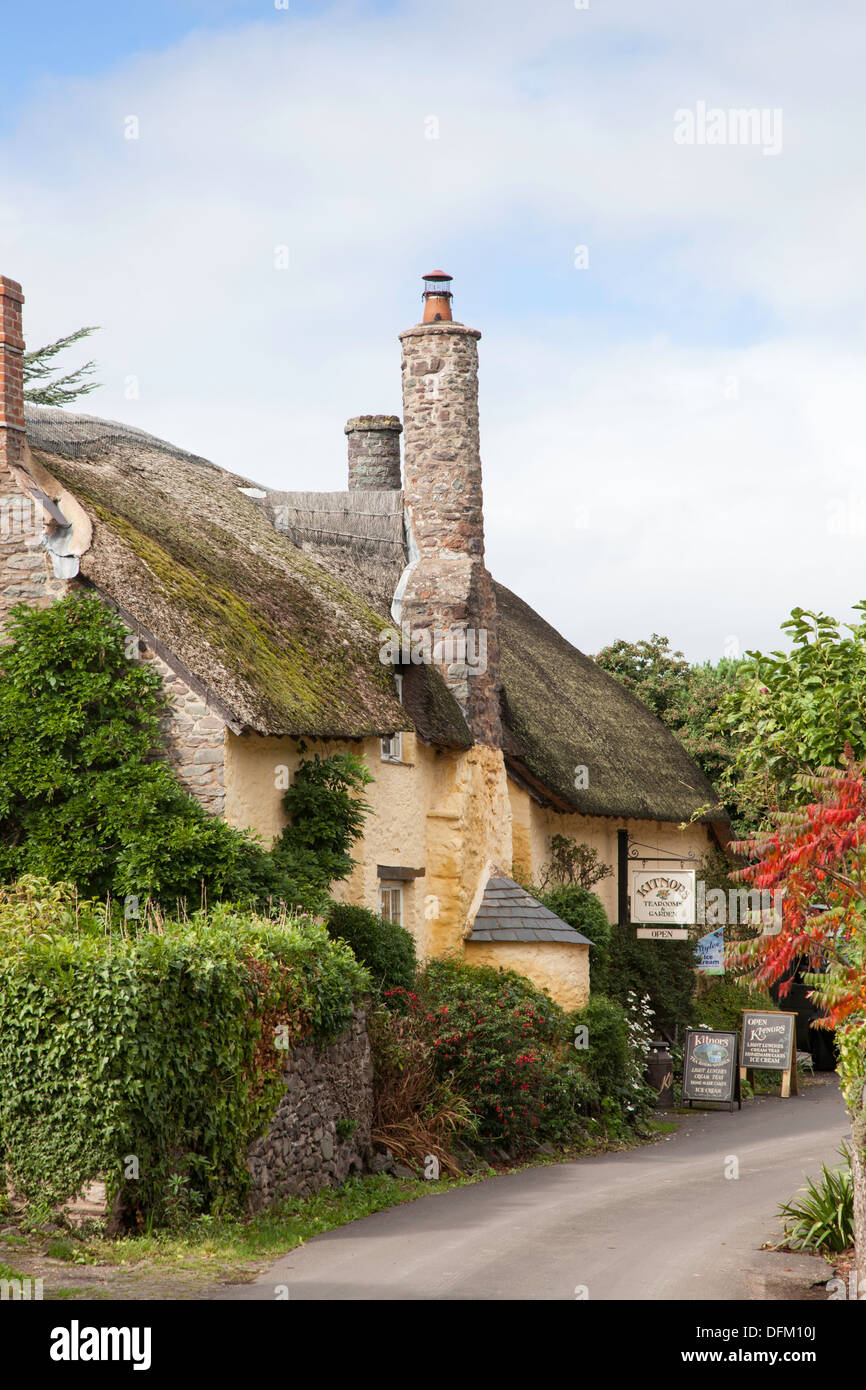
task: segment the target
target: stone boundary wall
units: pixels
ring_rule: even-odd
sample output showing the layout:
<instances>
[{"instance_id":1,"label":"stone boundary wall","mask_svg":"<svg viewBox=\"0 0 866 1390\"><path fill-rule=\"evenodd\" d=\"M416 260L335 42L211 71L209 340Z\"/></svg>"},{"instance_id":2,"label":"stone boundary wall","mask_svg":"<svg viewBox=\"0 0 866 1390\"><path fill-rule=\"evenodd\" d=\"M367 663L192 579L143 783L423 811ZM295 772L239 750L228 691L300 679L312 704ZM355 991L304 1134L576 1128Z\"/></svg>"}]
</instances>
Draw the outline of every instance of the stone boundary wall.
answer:
<instances>
[{"instance_id":1,"label":"stone boundary wall","mask_svg":"<svg viewBox=\"0 0 866 1390\"><path fill-rule=\"evenodd\" d=\"M249 1203L251 1211L258 1211L280 1198L310 1195L325 1187L338 1185L351 1175L362 1173L370 1149L373 1100L373 1066L364 1008L358 1008L347 1031L335 1041L321 1048L312 1043L296 1047L288 1055L284 1076L285 1090L266 1135L252 1144L246 1161L252 1176ZM346 1122L343 1135L338 1132L338 1121ZM357 1122L349 1135L344 1132L352 1121Z\"/></svg>"}]
</instances>

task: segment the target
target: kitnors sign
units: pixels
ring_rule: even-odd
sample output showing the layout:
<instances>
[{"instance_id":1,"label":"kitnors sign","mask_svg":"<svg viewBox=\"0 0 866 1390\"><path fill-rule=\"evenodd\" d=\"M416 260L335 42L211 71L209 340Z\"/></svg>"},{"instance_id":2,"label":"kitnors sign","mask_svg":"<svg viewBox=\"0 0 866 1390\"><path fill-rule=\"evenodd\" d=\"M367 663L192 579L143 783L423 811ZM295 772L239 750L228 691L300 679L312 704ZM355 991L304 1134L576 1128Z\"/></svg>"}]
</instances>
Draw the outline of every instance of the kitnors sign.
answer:
<instances>
[{"instance_id":1,"label":"kitnors sign","mask_svg":"<svg viewBox=\"0 0 866 1390\"><path fill-rule=\"evenodd\" d=\"M633 869L631 875L631 922L661 926L675 924L687 925L695 923L695 871L666 871Z\"/></svg>"}]
</instances>

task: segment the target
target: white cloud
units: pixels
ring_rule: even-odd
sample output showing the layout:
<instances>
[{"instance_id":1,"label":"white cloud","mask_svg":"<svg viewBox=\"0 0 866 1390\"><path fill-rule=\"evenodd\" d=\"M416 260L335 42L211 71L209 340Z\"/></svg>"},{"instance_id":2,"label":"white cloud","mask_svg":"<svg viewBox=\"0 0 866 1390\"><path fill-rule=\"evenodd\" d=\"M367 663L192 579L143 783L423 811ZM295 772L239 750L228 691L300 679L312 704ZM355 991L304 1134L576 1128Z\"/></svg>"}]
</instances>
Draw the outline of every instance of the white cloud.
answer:
<instances>
[{"instance_id":1,"label":"white cloud","mask_svg":"<svg viewBox=\"0 0 866 1390\"><path fill-rule=\"evenodd\" d=\"M132 61L105 78L42 87L3 146L2 271L25 282L28 339L34 344L89 321L105 325L94 346L104 384L87 408L140 425L270 485L342 487L345 475L344 419L361 411L399 411L399 331L418 315L421 272L437 262L455 273L456 312L482 329L482 431L489 555L495 572L587 651L617 636L665 631L693 657L717 656L730 633L744 646L776 644L777 625L794 603L825 606L840 616L866 589L857 515L862 447L864 193L859 61L866 17L840 2L818 10L800 0L696 8L682 0L651 8L634 0L577 11L566 1L415 4L397 14L365 19L349 4L303 20L284 13L226 34L195 34L171 50ZM749 148L678 147L673 141L674 111L696 104L782 107L785 148L776 159ZM590 244L590 270L571 270L574 244ZM139 117L140 139L123 139L127 115ZM288 246L289 269L274 269L274 247ZM127 376L139 378L140 399L124 399ZM439 139L424 139L427 116L439 118Z\"/></svg>"}]
</instances>

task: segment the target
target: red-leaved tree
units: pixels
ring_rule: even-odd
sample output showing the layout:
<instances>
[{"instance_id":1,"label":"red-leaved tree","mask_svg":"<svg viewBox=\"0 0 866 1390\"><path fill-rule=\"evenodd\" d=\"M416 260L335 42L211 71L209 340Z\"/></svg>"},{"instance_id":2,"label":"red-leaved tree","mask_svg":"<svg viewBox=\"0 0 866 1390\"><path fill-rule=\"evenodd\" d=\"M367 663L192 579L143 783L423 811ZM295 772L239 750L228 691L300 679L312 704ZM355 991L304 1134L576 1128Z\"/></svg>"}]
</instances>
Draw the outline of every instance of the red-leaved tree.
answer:
<instances>
[{"instance_id":1,"label":"red-leaved tree","mask_svg":"<svg viewBox=\"0 0 866 1390\"><path fill-rule=\"evenodd\" d=\"M852 1155L858 1276L866 1290L866 1015L866 764L858 764L847 746L843 770L822 768L817 775L803 775L796 780L814 797L810 804L791 812L774 814L772 833L731 846L753 861L734 876L758 890L783 890L782 923L752 939L735 943L728 952L728 963L765 987L778 982L780 998L790 990L795 966L806 968L805 981L822 1016L811 1025L836 1030L841 1087L852 1119Z\"/></svg>"}]
</instances>

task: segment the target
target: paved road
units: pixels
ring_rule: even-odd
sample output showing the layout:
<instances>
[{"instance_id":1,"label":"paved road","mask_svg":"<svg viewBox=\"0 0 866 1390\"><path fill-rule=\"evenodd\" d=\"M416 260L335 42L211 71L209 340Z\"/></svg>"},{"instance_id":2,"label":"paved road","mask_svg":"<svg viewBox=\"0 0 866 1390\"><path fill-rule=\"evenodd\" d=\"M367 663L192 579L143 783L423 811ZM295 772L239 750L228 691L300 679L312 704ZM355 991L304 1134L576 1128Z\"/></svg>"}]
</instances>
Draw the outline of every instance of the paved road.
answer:
<instances>
[{"instance_id":1,"label":"paved road","mask_svg":"<svg viewBox=\"0 0 866 1390\"><path fill-rule=\"evenodd\" d=\"M255 1284L228 1287L220 1298L273 1300L276 1285L287 1285L290 1300L416 1300L575 1299L576 1286L585 1286L590 1300L705 1299L743 1300L755 1297L754 1263L791 1257L755 1255L761 1244L776 1234L775 1208L801 1184L804 1169L814 1175L822 1162L838 1162L837 1146L850 1129L834 1078L788 1100L771 1097L745 1103L742 1112L695 1112L683 1118L676 1134L641 1149L506 1175L384 1211L317 1238L278 1261ZM739 1178L724 1177L729 1156L739 1160Z\"/></svg>"}]
</instances>

